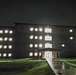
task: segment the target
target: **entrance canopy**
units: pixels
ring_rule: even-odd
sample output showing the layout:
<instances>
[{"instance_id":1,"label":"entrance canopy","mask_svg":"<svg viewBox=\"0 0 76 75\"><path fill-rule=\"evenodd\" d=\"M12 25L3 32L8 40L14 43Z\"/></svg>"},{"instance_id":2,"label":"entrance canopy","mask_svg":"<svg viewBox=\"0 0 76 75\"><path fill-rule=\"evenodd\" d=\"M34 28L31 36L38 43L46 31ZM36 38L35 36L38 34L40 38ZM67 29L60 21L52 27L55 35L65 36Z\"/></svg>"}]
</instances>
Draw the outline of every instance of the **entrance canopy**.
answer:
<instances>
[{"instance_id":1,"label":"entrance canopy","mask_svg":"<svg viewBox=\"0 0 76 75\"><path fill-rule=\"evenodd\" d=\"M39 49L36 51L62 51L54 48L42 48L44 49Z\"/></svg>"}]
</instances>

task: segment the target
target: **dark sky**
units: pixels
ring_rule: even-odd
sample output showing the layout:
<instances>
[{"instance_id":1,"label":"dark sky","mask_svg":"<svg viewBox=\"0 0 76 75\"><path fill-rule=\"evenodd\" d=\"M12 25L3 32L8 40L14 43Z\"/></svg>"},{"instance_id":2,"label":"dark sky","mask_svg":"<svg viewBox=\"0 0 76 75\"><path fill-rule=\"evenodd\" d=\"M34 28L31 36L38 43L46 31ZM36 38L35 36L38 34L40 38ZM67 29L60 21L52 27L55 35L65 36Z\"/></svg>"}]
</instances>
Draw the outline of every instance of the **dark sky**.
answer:
<instances>
[{"instance_id":1,"label":"dark sky","mask_svg":"<svg viewBox=\"0 0 76 75\"><path fill-rule=\"evenodd\" d=\"M0 25L12 25L12 22L16 22L21 23L19 22L24 23L33 23L42 24L46 24L59 25L57 24L62 25L76 25L76 3L71 1L65 2L62 0L58 1L60 0L53 1L55 0L51 1L53 0L0 0Z\"/></svg>"}]
</instances>

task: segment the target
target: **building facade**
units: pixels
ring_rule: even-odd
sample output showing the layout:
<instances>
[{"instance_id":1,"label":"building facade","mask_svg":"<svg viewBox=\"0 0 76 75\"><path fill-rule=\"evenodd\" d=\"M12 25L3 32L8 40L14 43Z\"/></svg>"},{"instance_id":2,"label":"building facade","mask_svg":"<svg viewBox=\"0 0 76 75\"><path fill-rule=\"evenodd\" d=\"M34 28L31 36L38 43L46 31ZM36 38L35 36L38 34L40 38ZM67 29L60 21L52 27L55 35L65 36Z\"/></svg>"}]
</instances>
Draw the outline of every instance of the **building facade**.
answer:
<instances>
[{"instance_id":1,"label":"building facade","mask_svg":"<svg viewBox=\"0 0 76 75\"><path fill-rule=\"evenodd\" d=\"M45 58L46 54L46 53L50 53L51 54L52 52L52 57L70 58L75 58L76 56L76 27L74 26L69 26L53 25L38 24L34 24L20 23L15 23L15 26L13 27L0 27L0 57L7 57L16 58L31 57L41 57Z\"/></svg>"}]
</instances>

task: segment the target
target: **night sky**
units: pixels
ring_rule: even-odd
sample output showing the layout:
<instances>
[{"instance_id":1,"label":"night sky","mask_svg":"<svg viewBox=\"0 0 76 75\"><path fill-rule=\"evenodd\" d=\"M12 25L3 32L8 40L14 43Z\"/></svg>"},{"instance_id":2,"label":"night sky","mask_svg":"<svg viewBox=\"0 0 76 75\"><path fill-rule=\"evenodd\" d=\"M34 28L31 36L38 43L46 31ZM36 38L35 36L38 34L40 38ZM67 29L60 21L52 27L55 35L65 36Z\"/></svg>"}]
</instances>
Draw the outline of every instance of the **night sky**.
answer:
<instances>
[{"instance_id":1,"label":"night sky","mask_svg":"<svg viewBox=\"0 0 76 75\"><path fill-rule=\"evenodd\" d=\"M14 23L12 22L23 23L29 23L40 24L44 24L59 25L76 25L76 2L72 2L72 1L65 2L62 0L60 0L58 3L58 0L54 1L55 0L51 1L53 0L0 0L0 25L11 25Z\"/></svg>"}]
</instances>

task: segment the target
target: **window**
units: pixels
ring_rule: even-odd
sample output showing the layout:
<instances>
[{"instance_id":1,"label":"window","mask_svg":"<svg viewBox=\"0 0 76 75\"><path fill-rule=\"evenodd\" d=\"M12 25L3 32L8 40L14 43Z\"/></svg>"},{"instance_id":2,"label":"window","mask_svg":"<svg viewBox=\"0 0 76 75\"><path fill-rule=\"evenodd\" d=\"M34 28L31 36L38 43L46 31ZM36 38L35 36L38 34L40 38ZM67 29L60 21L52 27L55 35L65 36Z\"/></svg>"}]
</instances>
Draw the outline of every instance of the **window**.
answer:
<instances>
[{"instance_id":1,"label":"window","mask_svg":"<svg viewBox=\"0 0 76 75\"><path fill-rule=\"evenodd\" d=\"M52 41L52 36L46 35L45 37L45 41Z\"/></svg>"},{"instance_id":2,"label":"window","mask_svg":"<svg viewBox=\"0 0 76 75\"><path fill-rule=\"evenodd\" d=\"M65 47L65 44L62 44L62 47Z\"/></svg>"},{"instance_id":3,"label":"window","mask_svg":"<svg viewBox=\"0 0 76 75\"><path fill-rule=\"evenodd\" d=\"M14 31L10 30L9 33L12 34L13 32Z\"/></svg>"},{"instance_id":4,"label":"window","mask_svg":"<svg viewBox=\"0 0 76 75\"><path fill-rule=\"evenodd\" d=\"M34 36L32 35L31 34L30 39L33 39Z\"/></svg>"},{"instance_id":5,"label":"window","mask_svg":"<svg viewBox=\"0 0 76 75\"><path fill-rule=\"evenodd\" d=\"M8 33L8 30L3 31L6 33Z\"/></svg>"},{"instance_id":6,"label":"window","mask_svg":"<svg viewBox=\"0 0 76 75\"><path fill-rule=\"evenodd\" d=\"M0 58L2 56L1 52L0 54Z\"/></svg>"},{"instance_id":7,"label":"window","mask_svg":"<svg viewBox=\"0 0 76 75\"><path fill-rule=\"evenodd\" d=\"M33 44L30 44L30 48L34 47L33 46Z\"/></svg>"},{"instance_id":8,"label":"window","mask_svg":"<svg viewBox=\"0 0 76 75\"><path fill-rule=\"evenodd\" d=\"M7 45L4 45L4 49L8 48L7 47Z\"/></svg>"},{"instance_id":9,"label":"window","mask_svg":"<svg viewBox=\"0 0 76 75\"><path fill-rule=\"evenodd\" d=\"M45 28L45 33L52 33L52 29L50 28Z\"/></svg>"},{"instance_id":10,"label":"window","mask_svg":"<svg viewBox=\"0 0 76 75\"><path fill-rule=\"evenodd\" d=\"M3 30L0 30L0 33L3 33Z\"/></svg>"},{"instance_id":11,"label":"window","mask_svg":"<svg viewBox=\"0 0 76 75\"><path fill-rule=\"evenodd\" d=\"M45 46L45 48L52 48L52 44L48 43L46 43Z\"/></svg>"},{"instance_id":12,"label":"window","mask_svg":"<svg viewBox=\"0 0 76 75\"><path fill-rule=\"evenodd\" d=\"M8 55L5 53L4 52L3 57L6 57Z\"/></svg>"},{"instance_id":13,"label":"window","mask_svg":"<svg viewBox=\"0 0 76 75\"><path fill-rule=\"evenodd\" d=\"M6 37L5 36L4 41L7 41L9 39Z\"/></svg>"},{"instance_id":14,"label":"window","mask_svg":"<svg viewBox=\"0 0 76 75\"><path fill-rule=\"evenodd\" d=\"M42 47L44 46L41 44L39 44L40 49Z\"/></svg>"},{"instance_id":15,"label":"window","mask_svg":"<svg viewBox=\"0 0 76 75\"><path fill-rule=\"evenodd\" d=\"M35 39L38 39L38 36L35 36Z\"/></svg>"},{"instance_id":16,"label":"window","mask_svg":"<svg viewBox=\"0 0 76 75\"><path fill-rule=\"evenodd\" d=\"M34 29L35 28L30 28L30 31L33 31Z\"/></svg>"},{"instance_id":17,"label":"window","mask_svg":"<svg viewBox=\"0 0 76 75\"><path fill-rule=\"evenodd\" d=\"M70 28L69 32L73 32L72 28L71 30Z\"/></svg>"},{"instance_id":18,"label":"window","mask_svg":"<svg viewBox=\"0 0 76 75\"><path fill-rule=\"evenodd\" d=\"M42 40L44 38L41 36L39 36L39 40Z\"/></svg>"},{"instance_id":19,"label":"window","mask_svg":"<svg viewBox=\"0 0 76 75\"><path fill-rule=\"evenodd\" d=\"M10 53L9 52L8 57L11 57L13 55Z\"/></svg>"},{"instance_id":20,"label":"window","mask_svg":"<svg viewBox=\"0 0 76 75\"><path fill-rule=\"evenodd\" d=\"M35 47L38 47L38 44L35 44Z\"/></svg>"},{"instance_id":21,"label":"window","mask_svg":"<svg viewBox=\"0 0 76 75\"><path fill-rule=\"evenodd\" d=\"M9 37L9 41L12 41L14 39L10 38Z\"/></svg>"},{"instance_id":22,"label":"window","mask_svg":"<svg viewBox=\"0 0 76 75\"><path fill-rule=\"evenodd\" d=\"M73 37L70 37L70 40L73 40Z\"/></svg>"},{"instance_id":23,"label":"window","mask_svg":"<svg viewBox=\"0 0 76 75\"><path fill-rule=\"evenodd\" d=\"M39 31L42 32L44 30L41 28L39 28Z\"/></svg>"},{"instance_id":24,"label":"window","mask_svg":"<svg viewBox=\"0 0 76 75\"><path fill-rule=\"evenodd\" d=\"M3 39L4 38L0 37L0 41L3 41Z\"/></svg>"},{"instance_id":25,"label":"window","mask_svg":"<svg viewBox=\"0 0 76 75\"><path fill-rule=\"evenodd\" d=\"M39 56L41 56L41 52L40 51Z\"/></svg>"},{"instance_id":26,"label":"window","mask_svg":"<svg viewBox=\"0 0 76 75\"><path fill-rule=\"evenodd\" d=\"M2 47L2 45L0 45L0 50Z\"/></svg>"},{"instance_id":27,"label":"window","mask_svg":"<svg viewBox=\"0 0 76 75\"><path fill-rule=\"evenodd\" d=\"M11 49L12 49L12 45L9 45L8 48Z\"/></svg>"},{"instance_id":28,"label":"window","mask_svg":"<svg viewBox=\"0 0 76 75\"><path fill-rule=\"evenodd\" d=\"M29 56L33 56L33 53L31 52L30 51Z\"/></svg>"},{"instance_id":29,"label":"window","mask_svg":"<svg viewBox=\"0 0 76 75\"><path fill-rule=\"evenodd\" d=\"M35 31L38 31L38 28L35 28Z\"/></svg>"},{"instance_id":30,"label":"window","mask_svg":"<svg viewBox=\"0 0 76 75\"><path fill-rule=\"evenodd\" d=\"M39 54L36 52L35 51L34 56L37 56Z\"/></svg>"}]
</instances>

